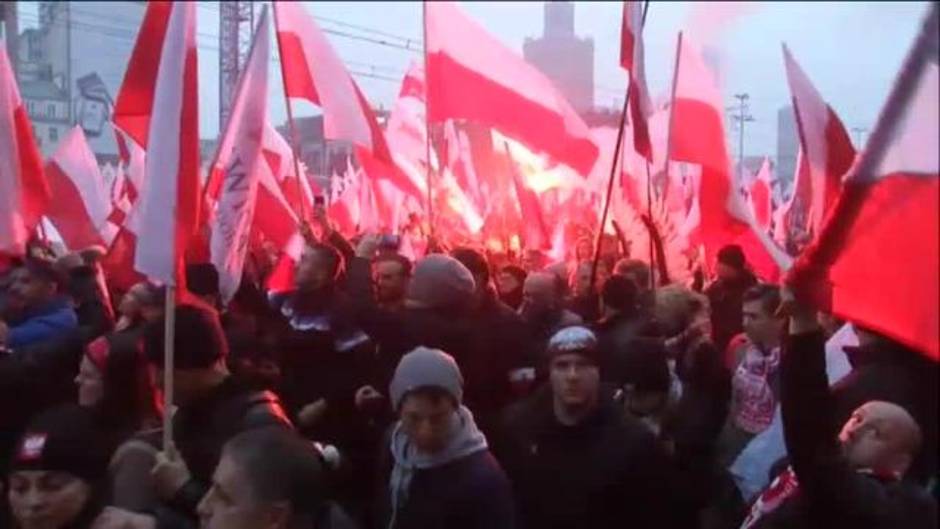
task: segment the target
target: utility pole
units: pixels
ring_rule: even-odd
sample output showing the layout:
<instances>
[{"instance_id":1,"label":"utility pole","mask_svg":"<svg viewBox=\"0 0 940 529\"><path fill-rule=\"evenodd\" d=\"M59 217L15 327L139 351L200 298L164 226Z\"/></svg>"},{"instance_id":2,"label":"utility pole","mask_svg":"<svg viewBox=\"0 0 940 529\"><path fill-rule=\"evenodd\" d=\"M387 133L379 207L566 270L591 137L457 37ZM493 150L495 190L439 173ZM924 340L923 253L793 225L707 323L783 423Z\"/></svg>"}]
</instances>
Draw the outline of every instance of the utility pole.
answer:
<instances>
[{"instance_id":1,"label":"utility pole","mask_svg":"<svg viewBox=\"0 0 940 529\"><path fill-rule=\"evenodd\" d=\"M218 3L220 16L219 49L219 133L220 137L224 130L230 113L239 75L246 62L254 31L254 10L252 1L229 1Z\"/></svg>"},{"instance_id":2,"label":"utility pole","mask_svg":"<svg viewBox=\"0 0 940 529\"><path fill-rule=\"evenodd\" d=\"M743 182L744 158L744 127L745 122L753 122L754 118L748 113L749 109L748 104L749 95L746 93L741 93L733 95L738 101L737 114L732 117L738 124L739 139L738 162L738 180L739 184Z\"/></svg>"},{"instance_id":3,"label":"utility pole","mask_svg":"<svg viewBox=\"0 0 940 529\"><path fill-rule=\"evenodd\" d=\"M852 132L856 134L856 146L857 150L863 149L863 142L864 134L867 133L868 129L863 127L853 127Z\"/></svg>"}]
</instances>

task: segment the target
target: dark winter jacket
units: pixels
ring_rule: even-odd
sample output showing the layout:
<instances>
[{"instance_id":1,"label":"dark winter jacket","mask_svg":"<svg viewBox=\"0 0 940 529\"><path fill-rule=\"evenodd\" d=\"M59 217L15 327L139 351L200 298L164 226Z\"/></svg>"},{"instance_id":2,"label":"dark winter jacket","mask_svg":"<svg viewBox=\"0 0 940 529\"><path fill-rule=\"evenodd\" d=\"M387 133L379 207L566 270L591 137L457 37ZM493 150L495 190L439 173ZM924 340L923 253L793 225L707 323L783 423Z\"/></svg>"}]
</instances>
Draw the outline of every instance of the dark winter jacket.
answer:
<instances>
[{"instance_id":1,"label":"dark winter jacket","mask_svg":"<svg viewBox=\"0 0 940 529\"><path fill-rule=\"evenodd\" d=\"M725 351L731 339L743 331L743 314L742 310L743 296L746 290L758 283L756 279L750 272L744 272L737 279L730 281L719 279L706 288L705 294L708 298L711 313L712 335L713 341L719 351Z\"/></svg>"},{"instance_id":2,"label":"dark winter jacket","mask_svg":"<svg viewBox=\"0 0 940 529\"><path fill-rule=\"evenodd\" d=\"M781 364L782 395L781 405L786 445L798 486L777 508L759 517L753 525L755 529L835 527L927 529L937 527L937 503L923 489L905 480L885 479L853 469L841 455L834 426L835 402L828 386L825 368L824 338L821 332L790 336Z\"/></svg>"},{"instance_id":3,"label":"dark winter jacket","mask_svg":"<svg viewBox=\"0 0 940 529\"><path fill-rule=\"evenodd\" d=\"M677 519L684 511L683 501L676 495L677 485L673 467L651 433L632 418L628 418L613 401L609 390L603 390L597 411L575 427L562 425L555 417L550 388L544 387L526 400L509 408L503 418L501 435L494 443L494 450L513 484L521 526L530 529L600 529L629 527L640 529L668 528L681 526Z\"/></svg>"},{"instance_id":4,"label":"dark winter jacket","mask_svg":"<svg viewBox=\"0 0 940 529\"><path fill-rule=\"evenodd\" d=\"M682 352L676 362L676 373L682 384L682 395L671 418L668 428L673 434L676 445L676 456L681 467L686 471L703 472L707 470L701 467L711 464L715 457L716 443L728 414L731 394L731 376L720 352L710 341L702 340L682 347Z\"/></svg>"},{"instance_id":5,"label":"dark winter jacket","mask_svg":"<svg viewBox=\"0 0 940 529\"><path fill-rule=\"evenodd\" d=\"M196 506L207 490L225 443L240 432L272 425L292 426L277 396L270 392L252 390L233 377L230 377L198 401L180 407L174 418L174 442L191 474L191 480L178 493L172 504L180 510L194 515Z\"/></svg>"},{"instance_id":6,"label":"dark winter jacket","mask_svg":"<svg viewBox=\"0 0 940 529\"><path fill-rule=\"evenodd\" d=\"M326 414L314 430L304 431L322 441L334 443L347 434L344 424L353 412L355 391L368 382L362 366L372 359L373 343L356 323L350 301L345 294L337 290L330 289L322 292L305 294L293 293L272 298L273 307L280 312L284 323L279 333L278 342L282 370L281 395L293 418L305 406L323 398L327 406Z\"/></svg>"},{"instance_id":7,"label":"dark winter jacket","mask_svg":"<svg viewBox=\"0 0 940 529\"><path fill-rule=\"evenodd\" d=\"M377 518L382 529L511 529L515 527L511 488L504 472L489 450L484 449L436 467L415 470L408 487L407 500L398 510L392 524L391 494L388 486L395 460L390 453L388 442L384 443L380 458L379 487L377 494Z\"/></svg>"}]
</instances>

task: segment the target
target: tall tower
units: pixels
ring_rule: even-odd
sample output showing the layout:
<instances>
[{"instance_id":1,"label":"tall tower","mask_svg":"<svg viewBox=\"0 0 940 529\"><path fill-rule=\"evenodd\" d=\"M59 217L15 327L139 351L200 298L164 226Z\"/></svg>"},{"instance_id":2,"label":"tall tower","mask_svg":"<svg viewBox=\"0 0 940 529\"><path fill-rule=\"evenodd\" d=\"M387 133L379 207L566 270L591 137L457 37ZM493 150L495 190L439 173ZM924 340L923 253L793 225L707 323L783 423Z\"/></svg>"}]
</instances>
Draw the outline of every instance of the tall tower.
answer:
<instances>
[{"instance_id":1,"label":"tall tower","mask_svg":"<svg viewBox=\"0 0 940 529\"><path fill-rule=\"evenodd\" d=\"M227 1L218 3L220 13L219 58L219 70L220 74L219 85L219 130L221 135L227 122L238 81L239 74L245 65L250 47L254 29L254 13L252 1Z\"/></svg>"},{"instance_id":2,"label":"tall tower","mask_svg":"<svg viewBox=\"0 0 940 529\"><path fill-rule=\"evenodd\" d=\"M571 2L544 2L544 23L543 36L536 38L526 38L523 47L524 58L548 77L566 98L577 112L582 113L593 110L594 102L594 44L591 38L580 38L575 33L575 4Z\"/></svg>"}]
</instances>

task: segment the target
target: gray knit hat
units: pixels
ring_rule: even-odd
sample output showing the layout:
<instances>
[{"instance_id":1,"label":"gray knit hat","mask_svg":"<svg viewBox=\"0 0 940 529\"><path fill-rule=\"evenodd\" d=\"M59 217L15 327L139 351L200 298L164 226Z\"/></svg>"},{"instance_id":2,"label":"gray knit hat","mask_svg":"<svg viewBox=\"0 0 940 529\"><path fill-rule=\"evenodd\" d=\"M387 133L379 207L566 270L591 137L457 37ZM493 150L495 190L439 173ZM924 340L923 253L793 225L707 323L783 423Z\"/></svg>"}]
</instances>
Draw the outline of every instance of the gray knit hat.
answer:
<instances>
[{"instance_id":1,"label":"gray knit hat","mask_svg":"<svg viewBox=\"0 0 940 529\"><path fill-rule=\"evenodd\" d=\"M443 389L453 396L458 404L462 403L463 387L463 378L454 358L441 350L420 346L403 356L396 369L390 385L391 402L397 411L406 394L416 389L424 387L433 387Z\"/></svg>"},{"instance_id":2,"label":"gray knit hat","mask_svg":"<svg viewBox=\"0 0 940 529\"><path fill-rule=\"evenodd\" d=\"M469 270L457 260L449 256L441 254L432 254L419 261L414 270L409 286L407 299L425 308L443 308L459 306L467 302L475 291L475 284L473 276Z\"/></svg>"}]
</instances>

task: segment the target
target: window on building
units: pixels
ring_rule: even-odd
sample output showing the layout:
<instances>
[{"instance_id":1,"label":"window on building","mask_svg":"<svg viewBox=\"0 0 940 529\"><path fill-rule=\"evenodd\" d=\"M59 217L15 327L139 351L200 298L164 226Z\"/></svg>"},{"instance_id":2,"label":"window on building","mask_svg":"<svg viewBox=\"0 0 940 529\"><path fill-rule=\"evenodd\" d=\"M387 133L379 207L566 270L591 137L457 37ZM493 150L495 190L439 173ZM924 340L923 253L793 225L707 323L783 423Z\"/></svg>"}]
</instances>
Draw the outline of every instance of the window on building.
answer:
<instances>
[{"instance_id":1,"label":"window on building","mask_svg":"<svg viewBox=\"0 0 940 529\"><path fill-rule=\"evenodd\" d=\"M48 103L47 106L47 117L51 118L55 118L55 105L52 103Z\"/></svg>"},{"instance_id":2,"label":"window on building","mask_svg":"<svg viewBox=\"0 0 940 529\"><path fill-rule=\"evenodd\" d=\"M52 142L57 142L58 140L58 130L54 127L50 127L49 132L49 140Z\"/></svg>"}]
</instances>

